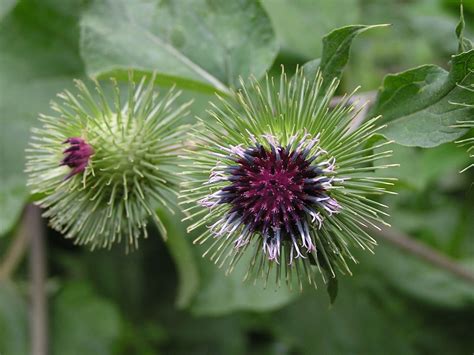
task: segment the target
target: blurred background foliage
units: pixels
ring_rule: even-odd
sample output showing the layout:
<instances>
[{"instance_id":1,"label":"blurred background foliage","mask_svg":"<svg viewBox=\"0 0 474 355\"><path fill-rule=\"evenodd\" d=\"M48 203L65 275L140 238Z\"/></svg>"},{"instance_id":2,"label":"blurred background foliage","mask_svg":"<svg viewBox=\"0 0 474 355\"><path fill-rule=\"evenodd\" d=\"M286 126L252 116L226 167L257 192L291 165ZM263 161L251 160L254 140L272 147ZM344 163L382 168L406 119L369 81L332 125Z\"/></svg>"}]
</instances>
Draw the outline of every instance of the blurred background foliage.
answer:
<instances>
[{"instance_id":1,"label":"blurred background foliage","mask_svg":"<svg viewBox=\"0 0 474 355\"><path fill-rule=\"evenodd\" d=\"M76 246L53 231L47 230L48 276L46 282L49 305L51 354L58 354L398 354L469 354L473 352L474 286L382 242L374 255L361 255L353 277L341 277L339 297L331 308L322 282L319 290L294 291L241 283L243 269L226 276L209 261L200 257L201 251L193 246L179 217L160 212L172 236L166 245L154 229L149 239L141 241L140 250L125 256L122 247L93 252ZM145 43L148 33L166 33L172 43L211 72L225 85L233 85L239 74L278 72L283 63L290 73L296 66L321 56L323 36L335 28L356 23L372 24L391 23L391 27L368 31L355 40L339 92L344 93L362 85L361 92L377 90L384 76L429 63L448 68L450 56L458 50L454 29L460 16L458 0L262 0L262 7L253 0L224 3L213 0L143 2L143 8L130 6L131 1L43 0L0 0L0 118L2 125L0 159L0 262L19 233L22 207L29 200L23 172L24 154L30 127L36 123L37 112L48 112L48 104L57 92L72 86L72 78L118 74L126 66L149 70L162 61L169 75L161 77L160 85L183 77L184 98L194 97L193 115L204 115L205 104L212 98L211 89ZM399 193L382 201L391 207L390 224L457 261L474 272L474 168L461 175L457 172L469 164L466 152L451 142L432 149L395 146L392 161L402 164L394 174L401 178L394 189ZM0 281L0 355L21 355L29 352L28 313L29 276L26 255L14 273ZM474 1L464 0L467 37L473 31ZM167 9L166 16L145 11L150 4ZM192 29L201 22L215 31L207 33ZM170 31L166 21L175 16L177 25ZM131 42L136 47L126 51Z\"/></svg>"}]
</instances>

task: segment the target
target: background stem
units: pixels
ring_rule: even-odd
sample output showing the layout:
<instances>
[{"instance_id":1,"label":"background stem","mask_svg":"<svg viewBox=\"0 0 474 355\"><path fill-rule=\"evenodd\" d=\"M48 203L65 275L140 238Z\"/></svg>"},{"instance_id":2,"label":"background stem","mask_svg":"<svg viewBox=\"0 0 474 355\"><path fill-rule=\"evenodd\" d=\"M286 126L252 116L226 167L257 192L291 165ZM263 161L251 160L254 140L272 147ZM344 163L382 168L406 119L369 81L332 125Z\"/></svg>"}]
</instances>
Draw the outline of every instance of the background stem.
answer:
<instances>
[{"instance_id":1,"label":"background stem","mask_svg":"<svg viewBox=\"0 0 474 355\"><path fill-rule=\"evenodd\" d=\"M46 289L45 285L46 277L46 263L45 232L41 217L41 212L39 208L31 204L26 207L25 216L25 223L30 239L30 255L29 259L30 279L30 321L31 343L31 355L48 355L48 315Z\"/></svg>"},{"instance_id":2,"label":"background stem","mask_svg":"<svg viewBox=\"0 0 474 355\"><path fill-rule=\"evenodd\" d=\"M407 252L420 259L448 272L455 276L468 282L474 285L474 274L460 265L460 264L434 249L423 243L417 241L411 237L402 233L392 228L388 228L380 225L378 230L374 227L369 228L370 232L378 235L382 239L395 246L401 250Z\"/></svg>"},{"instance_id":3,"label":"background stem","mask_svg":"<svg viewBox=\"0 0 474 355\"><path fill-rule=\"evenodd\" d=\"M10 280L14 272L22 260L26 250L28 242L28 234L25 221L25 212L23 216L23 221L20 225L16 233L13 237L11 242L0 264L0 282L3 281Z\"/></svg>"}]
</instances>

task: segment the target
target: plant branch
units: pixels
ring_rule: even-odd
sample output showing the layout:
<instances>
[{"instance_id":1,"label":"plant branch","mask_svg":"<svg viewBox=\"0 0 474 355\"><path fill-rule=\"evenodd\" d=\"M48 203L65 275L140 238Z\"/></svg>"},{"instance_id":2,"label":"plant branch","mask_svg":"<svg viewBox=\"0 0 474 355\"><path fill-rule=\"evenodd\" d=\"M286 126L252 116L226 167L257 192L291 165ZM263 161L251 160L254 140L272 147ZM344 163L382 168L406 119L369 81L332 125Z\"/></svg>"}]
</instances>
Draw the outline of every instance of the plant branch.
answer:
<instances>
[{"instance_id":1,"label":"plant branch","mask_svg":"<svg viewBox=\"0 0 474 355\"><path fill-rule=\"evenodd\" d=\"M468 282L474 285L474 273L466 269L458 263L441 253L423 243L421 243L406 235L399 231L379 225L380 231L372 227L368 229L379 236L380 238L396 247L417 257L420 259L448 272L455 276Z\"/></svg>"},{"instance_id":2,"label":"plant branch","mask_svg":"<svg viewBox=\"0 0 474 355\"><path fill-rule=\"evenodd\" d=\"M26 207L25 218L24 222L30 239L30 297L31 304L30 315L31 355L48 355L48 318L46 289L45 285L46 281L46 261L45 232L41 217L40 208L30 204Z\"/></svg>"},{"instance_id":3,"label":"plant branch","mask_svg":"<svg viewBox=\"0 0 474 355\"><path fill-rule=\"evenodd\" d=\"M8 249L5 253L3 260L0 264L0 281L5 281L11 279L12 275L21 261L25 253L27 247L28 241L28 234L25 227L25 223L21 223L21 224L11 242ZM25 219L25 214L24 212L23 219Z\"/></svg>"}]
</instances>

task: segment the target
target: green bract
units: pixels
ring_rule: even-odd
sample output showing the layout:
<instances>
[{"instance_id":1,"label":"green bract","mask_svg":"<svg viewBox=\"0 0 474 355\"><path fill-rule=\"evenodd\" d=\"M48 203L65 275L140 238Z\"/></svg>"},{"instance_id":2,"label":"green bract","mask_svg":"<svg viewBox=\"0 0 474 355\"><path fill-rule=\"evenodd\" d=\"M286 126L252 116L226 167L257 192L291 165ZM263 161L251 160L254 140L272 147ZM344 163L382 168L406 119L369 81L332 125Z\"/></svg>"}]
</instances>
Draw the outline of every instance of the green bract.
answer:
<instances>
[{"instance_id":1,"label":"green bract","mask_svg":"<svg viewBox=\"0 0 474 355\"><path fill-rule=\"evenodd\" d=\"M170 195L175 192L177 181L173 168L183 132L179 124L185 113L187 104L176 108L173 104L179 94L171 90L161 98L154 89L153 77L147 85L144 77L137 86L130 76L127 97L123 100L118 86L113 80L113 104L109 104L101 86L96 82L96 95L91 93L83 82L76 81L77 93L64 92L58 95L61 101L50 106L57 114L53 116L40 115L43 127L34 130L27 158L28 183L32 192L43 195L38 204L45 209L44 216L49 218L51 226L79 244L89 244L91 248L108 247L117 242L125 242L128 248L137 248L138 238L147 236L147 220L153 219L164 237L166 232L154 209L161 204L167 207Z\"/></svg>"},{"instance_id":2,"label":"green bract","mask_svg":"<svg viewBox=\"0 0 474 355\"><path fill-rule=\"evenodd\" d=\"M474 158L474 137L471 136L457 141L455 142L461 146L467 146L467 151L469 155L470 158ZM470 120L472 121L460 121L458 125L455 126L458 128L474 128L474 120ZM474 166L474 163L472 163L465 168L460 172L464 172Z\"/></svg>"},{"instance_id":3,"label":"green bract","mask_svg":"<svg viewBox=\"0 0 474 355\"><path fill-rule=\"evenodd\" d=\"M336 79L329 85L324 85L320 73L309 81L300 69L290 81L283 71L279 80L269 77L261 84L255 79L241 83L242 88L235 93L235 100L219 97L219 103L212 105L209 119L200 119L200 126L195 128L192 135L193 145L188 149L183 196L183 203L189 206L186 211L196 221L188 229L205 228L195 243L210 243L206 254L219 265L227 264L229 273L244 253L252 254L247 277L268 276L275 271L277 280L284 279L289 285L294 271L301 285L304 279L315 285L314 275L318 270L336 278L336 272L351 273L347 260L356 261L351 251L354 246L371 251L377 242L366 233L365 228L382 222L385 206L369 197L386 193L386 188L394 179L373 176L373 171L390 166L373 164L376 160L390 156L391 152L383 148L389 141L371 147L368 142L381 127L376 125L377 117L370 119L358 126L353 120L357 114L348 97L332 108L331 100L338 83Z\"/></svg>"},{"instance_id":4,"label":"green bract","mask_svg":"<svg viewBox=\"0 0 474 355\"><path fill-rule=\"evenodd\" d=\"M467 151L470 158L474 158L474 138L472 135L465 138L463 138L455 142L460 146L467 147ZM474 120L461 120L453 127L460 129L470 129L474 128ZM474 104L470 103L462 102L463 103L457 102L452 102L452 104L466 109L470 110L471 114L474 108ZM468 86L458 85L459 88L472 97L474 94L474 89L472 85L467 87ZM474 163L472 163L464 168L461 173L466 171L474 166Z\"/></svg>"}]
</instances>

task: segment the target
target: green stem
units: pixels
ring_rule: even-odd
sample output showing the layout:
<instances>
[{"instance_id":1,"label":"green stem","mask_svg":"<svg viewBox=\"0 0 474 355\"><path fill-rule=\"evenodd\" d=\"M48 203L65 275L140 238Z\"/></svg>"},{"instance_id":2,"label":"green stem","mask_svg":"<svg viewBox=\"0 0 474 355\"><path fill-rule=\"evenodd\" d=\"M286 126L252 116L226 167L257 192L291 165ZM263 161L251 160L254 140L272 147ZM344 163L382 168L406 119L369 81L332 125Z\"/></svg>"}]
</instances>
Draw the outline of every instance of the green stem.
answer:
<instances>
[{"instance_id":1,"label":"green stem","mask_svg":"<svg viewBox=\"0 0 474 355\"><path fill-rule=\"evenodd\" d=\"M18 229L11 242L8 248L0 265L0 281L10 280L13 274L23 258L27 247L28 241L28 235L25 229L25 225L23 222Z\"/></svg>"},{"instance_id":2,"label":"green stem","mask_svg":"<svg viewBox=\"0 0 474 355\"><path fill-rule=\"evenodd\" d=\"M30 239L30 253L29 257L30 271L30 317L31 351L32 355L48 355L48 318L46 288L46 259L45 232L41 217L41 212L39 207L30 204L26 207L25 216L25 226Z\"/></svg>"},{"instance_id":3,"label":"green stem","mask_svg":"<svg viewBox=\"0 0 474 355\"><path fill-rule=\"evenodd\" d=\"M409 253L422 260L448 272L457 277L474 285L474 273L466 269L458 263L450 258L425 244L417 241L399 231L379 225L380 230L373 228L369 228L370 232L377 234L382 239L388 242L401 250Z\"/></svg>"}]
</instances>

